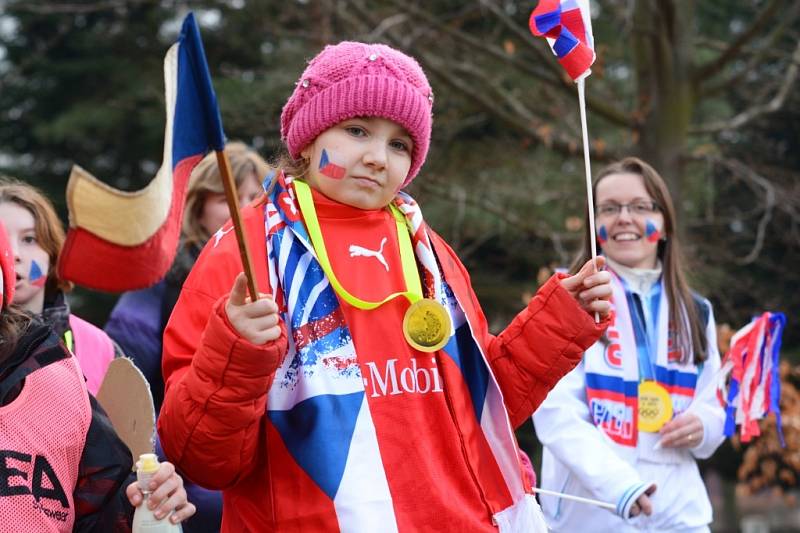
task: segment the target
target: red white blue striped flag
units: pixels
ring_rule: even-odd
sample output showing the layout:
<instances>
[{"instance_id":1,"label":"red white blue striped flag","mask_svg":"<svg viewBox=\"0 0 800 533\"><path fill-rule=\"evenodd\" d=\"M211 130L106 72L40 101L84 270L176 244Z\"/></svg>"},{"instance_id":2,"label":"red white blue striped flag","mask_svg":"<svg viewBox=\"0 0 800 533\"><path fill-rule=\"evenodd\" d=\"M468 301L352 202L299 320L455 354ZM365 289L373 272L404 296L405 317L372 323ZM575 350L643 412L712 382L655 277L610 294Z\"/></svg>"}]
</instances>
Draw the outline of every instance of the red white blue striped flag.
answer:
<instances>
[{"instance_id":1,"label":"red white blue striped flag","mask_svg":"<svg viewBox=\"0 0 800 533\"><path fill-rule=\"evenodd\" d=\"M576 81L590 74L590 68L595 59L594 44L592 34L589 0L540 0L530 17L529 22L530 31L536 36L546 37L559 62L571 78Z\"/></svg>"},{"instance_id":2,"label":"red white blue striped flag","mask_svg":"<svg viewBox=\"0 0 800 533\"><path fill-rule=\"evenodd\" d=\"M119 292L147 287L159 281L172 263L177 249L186 192L191 171L209 150L222 151L225 140L219 110L197 24L191 12L184 20L179 39L169 50L164 59L166 123L162 165L155 177L147 187L132 193L111 188L79 167L74 166L67 189L70 225L66 241L59 260L59 277L89 288L113 292Z\"/></svg>"}]
</instances>

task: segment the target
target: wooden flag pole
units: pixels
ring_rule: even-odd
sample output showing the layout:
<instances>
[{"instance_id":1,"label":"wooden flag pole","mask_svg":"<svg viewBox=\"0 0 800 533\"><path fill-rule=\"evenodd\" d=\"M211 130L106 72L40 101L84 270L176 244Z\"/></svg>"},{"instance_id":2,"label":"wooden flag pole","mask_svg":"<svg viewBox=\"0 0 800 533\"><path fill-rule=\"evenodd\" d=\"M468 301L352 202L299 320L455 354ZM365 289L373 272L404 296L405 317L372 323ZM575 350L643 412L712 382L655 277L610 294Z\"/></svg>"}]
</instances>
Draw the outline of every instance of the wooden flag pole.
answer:
<instances>
[{"instance_id":1,"label":"wooden flag pole","mask_svg":"<svg viewBox=\"0 0 800 533\"><path fill-rule=\"evenodd\" d=\"M232 221L234 230L238 245L244 272L247 278L248 290L252 301L255 302L258 298L258 289L256 283L254 270L244 227L241 218L239 210L238 194L227 155L223 150L216 150L215 152Z\"/></svg>"}]
</instances>

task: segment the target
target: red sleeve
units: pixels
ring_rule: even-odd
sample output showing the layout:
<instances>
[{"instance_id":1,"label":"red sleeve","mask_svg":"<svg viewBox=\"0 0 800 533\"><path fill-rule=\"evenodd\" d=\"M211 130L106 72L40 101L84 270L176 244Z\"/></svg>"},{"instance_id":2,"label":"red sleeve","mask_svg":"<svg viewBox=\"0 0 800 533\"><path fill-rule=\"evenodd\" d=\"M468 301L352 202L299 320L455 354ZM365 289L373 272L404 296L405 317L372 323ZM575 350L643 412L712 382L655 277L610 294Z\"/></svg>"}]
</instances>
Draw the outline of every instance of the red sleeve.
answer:
<instances>
[{"instance_id":1,"label":"red sleeve","mask_svg":"<svg viewBox=\"0 0 800 533\"><path fill-rule=\"evenodd\" d=\"M228 293L241 267L234 232L228 232L215 247L215 236L202 253L186 281L164 333L164 349L162 365L165 381L165 396L158 422L159 434L166 456L192 480L208 488L224 488L233 484L250 470L255 462L261 417L265 416L266 396L276 371L286 352L286 330L277 341L257 346L240 337L227 320L224 308ZM268 285L264 244L263 216L251 209L243 212L259 288L263 292Z\"/></svg>"},{"instance_id":2,"label":"red sleeve","mask_svg":"<svg viewBox=\"0 0 800 533\"><path fill-rule=\"evenodd\" d=\"M487 356L503 393L512 424L517 427L530 417L556 383L579 363L585 351L599 339L609 322L608 317L598 324L558 282L565 275L554 275L539 290L529 304L502 333L490 340Z\"/></svg>"},{"instance_id":3,"label":"red sleeve","mask_svg":"<svg viewBox=\"0 0 800 533\"><path fill-rule=\"evenodd\" d=\"M474 333L483 348L500 386L511 421L515 428L522 424L535 410L558 381L577 365L586 349L597 341L609 323L608 318L597 323L558 282L566 275L555 275L544 284L527 306L500 335L495 337L488 332L488 324L470 282L469 275L451 248L435 232L430 232L446 279L470 318Z\"/></svg>"}]
</instances>

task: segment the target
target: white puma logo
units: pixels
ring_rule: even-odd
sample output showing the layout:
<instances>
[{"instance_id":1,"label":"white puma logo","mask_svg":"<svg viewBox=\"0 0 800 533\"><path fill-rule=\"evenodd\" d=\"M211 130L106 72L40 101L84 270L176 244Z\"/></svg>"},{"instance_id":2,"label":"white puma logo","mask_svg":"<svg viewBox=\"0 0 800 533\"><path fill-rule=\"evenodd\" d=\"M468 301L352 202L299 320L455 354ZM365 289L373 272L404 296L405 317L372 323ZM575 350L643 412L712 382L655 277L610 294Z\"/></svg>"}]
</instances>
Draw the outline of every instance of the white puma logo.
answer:
<instances>
[{"instance_id":1,"label":"white puma logo","mask_svg":"<svg viewBox=\"0 0 800 533\"><path fill-rule=\"evenodd\" d=\"M375 257L385 268L388 273L389 269L389 266L384 257L382 251L387 241L387 237L384 237L381 242L380 246L378 250L372 250L356 245L350 245L349 249L350 257L362 256L367 257Z\"/></svg>"},{"instance_id":2,"label":"white puma logo","mask_svg":"<svg viewBox=\"0 0 800 533\"><path fill-rule=\"evenodd\" d=\"M222 238L228 233L234 229L232 225L231 227L224 231L221 227L214 235L215 240L214 244L214 248L216 248Z\"/></svg>"}]
</instances>

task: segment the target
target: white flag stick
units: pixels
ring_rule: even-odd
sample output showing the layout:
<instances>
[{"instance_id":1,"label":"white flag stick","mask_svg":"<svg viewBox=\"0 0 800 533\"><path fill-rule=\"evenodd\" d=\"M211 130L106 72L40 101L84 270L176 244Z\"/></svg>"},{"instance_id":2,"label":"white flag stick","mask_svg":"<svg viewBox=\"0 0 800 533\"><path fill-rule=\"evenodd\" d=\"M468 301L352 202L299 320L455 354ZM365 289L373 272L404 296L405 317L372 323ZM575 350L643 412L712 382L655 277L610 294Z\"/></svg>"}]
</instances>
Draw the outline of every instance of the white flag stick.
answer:
<instances>
[{"instance_id":1,"label":"white flag stick","mask_svg":"<svg viewBox=\"0 0 800 533\"><path fill-rule=\"evenodd\" d=\"M585 93L585 76L577 80L581 123L584 155L587 195L587 202L589 214L589 224L592 261L595 266L595 271L597 271L596 263L597 249L596 240L595 219L590 156L588 130L586 114ZM595 323L599 322L599 315L596 311L595 316Z\"/></svg>"},{"instance_id":2,"label":"white flag stick","mask_svg":"<svg viewBox=\"0 0 800 533\"><path fill-rule=\"evenodd\" d=\"M597 506L611 510L616 512L616 505L597 500L571 495L556 492L544 489L533 487L532 490L538 493L549 495L578 502Z\"/></svg>"}]
</instances>

